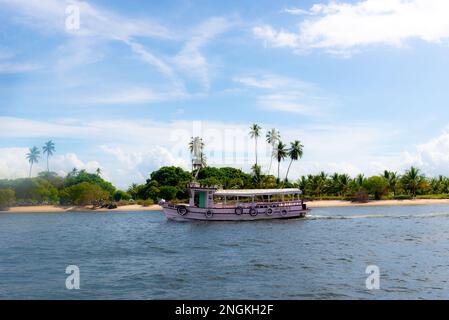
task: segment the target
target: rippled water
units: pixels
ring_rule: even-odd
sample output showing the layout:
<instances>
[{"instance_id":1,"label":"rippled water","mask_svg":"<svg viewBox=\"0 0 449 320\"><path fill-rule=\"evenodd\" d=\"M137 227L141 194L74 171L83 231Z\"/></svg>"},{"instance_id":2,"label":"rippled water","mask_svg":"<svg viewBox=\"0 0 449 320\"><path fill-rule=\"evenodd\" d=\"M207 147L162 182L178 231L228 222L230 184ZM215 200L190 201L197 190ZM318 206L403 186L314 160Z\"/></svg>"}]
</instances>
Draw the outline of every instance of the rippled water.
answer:
<instances>
[{"instance_id":1,"label":"rippled water","mask_svg":"<svg viewBox=\"0 0 449 320\"><path fill-rule=\"evenodd\" d=\"M314 209L312 215L306 219L234 223L218 222L167 222L161 212L133 212L45 214L0 214L0 298L43 299L313 299L330 299L449 298L449 205L432 206L331 208ZM81 273L81 289L69 291L65 287L65 267L73 264L79 266ZM379 266L381 275L380 290L370 291L365 288L366 267L373 264Z\"/></svg>"}]
</instances>

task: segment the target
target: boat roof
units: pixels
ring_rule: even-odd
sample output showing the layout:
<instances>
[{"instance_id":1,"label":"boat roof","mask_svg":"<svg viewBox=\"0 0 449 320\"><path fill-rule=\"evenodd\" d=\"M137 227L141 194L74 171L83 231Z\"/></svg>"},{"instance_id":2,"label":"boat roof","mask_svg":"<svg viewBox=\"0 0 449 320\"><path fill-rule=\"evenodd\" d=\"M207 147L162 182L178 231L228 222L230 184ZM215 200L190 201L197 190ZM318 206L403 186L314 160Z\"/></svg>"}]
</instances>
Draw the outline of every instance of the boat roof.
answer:
<instances>
[{"instance_id":1,"label":"boat roof","mask_svg":"<svg viewBox=\"0 0 449 320\"><path fill-rule=\"evenodd\" d=\"M285 189L245 189L219 190L214 193L215 196L252 196L273 195L285 195L302 194L301 190L297 188L287 188Z\"/></svg>"}]
</instances>

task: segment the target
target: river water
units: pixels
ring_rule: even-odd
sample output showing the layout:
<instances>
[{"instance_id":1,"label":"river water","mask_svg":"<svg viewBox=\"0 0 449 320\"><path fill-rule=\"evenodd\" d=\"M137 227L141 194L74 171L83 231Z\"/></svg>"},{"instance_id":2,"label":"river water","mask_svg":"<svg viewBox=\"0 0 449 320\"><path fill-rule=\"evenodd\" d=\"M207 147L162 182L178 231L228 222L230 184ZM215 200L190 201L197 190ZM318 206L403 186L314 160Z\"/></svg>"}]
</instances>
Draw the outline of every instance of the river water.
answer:
<instances>
[{"instance_id":1,"label":"river water","mask_svg":"<svg viewBox=\"0 0 449 320\"><path fill-rule=\"evenodd\" d=\"M409 299L422 298L449 299L449 205L429 206L361 207L314 209L307 219L248 222L167 222L161 212L141 212L0 214L0 299ZM80 271L80 290L66 289L67 265L77 265ZM379 290L368 290L366 286L366 267L375 265L379 270Z\"/></svg>"}]
</instances>

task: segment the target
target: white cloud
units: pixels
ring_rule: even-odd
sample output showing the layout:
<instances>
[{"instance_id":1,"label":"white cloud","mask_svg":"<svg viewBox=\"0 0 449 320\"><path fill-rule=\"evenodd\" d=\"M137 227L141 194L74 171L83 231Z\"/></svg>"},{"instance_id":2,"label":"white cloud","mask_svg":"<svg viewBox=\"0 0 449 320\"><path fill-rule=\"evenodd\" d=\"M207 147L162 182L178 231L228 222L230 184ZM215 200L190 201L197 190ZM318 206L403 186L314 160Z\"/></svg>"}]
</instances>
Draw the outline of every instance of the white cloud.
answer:
<instances>
[{"instance_id":1,"label":"white cloud","mask_svg":"<svg viewBox=\"0 0 449 320\"><path fill-rule=\"evenodd\" d=\"M26 155L30 150L27 148L0 148L0 179L11 179L27 177L29 176L30 165L26 159ZM68 153L63 155L56 155L50 159L50 169L64 176L74 168L87 170L89 172L94 172L98 168L102 168L99 162L92 160L84 162L74 153ZM38 173L46 170L46 159L41 157L38 163L33 164L32 172L32 176L36 176Z\"/></svg>"},{"instance_id":2,"label":"white cloud","mask_svg":"<svg viewBox=\"0 0 449 320\"><path fill-rule=\"evenodd\" d=\"M262 26L258 26L253 28L253 32L256 38L262 39L266 47L284 47L297 48L299 45L299 37L297 34L283 30L277 31L272 27L268 25L264 25Z\"/></svg>"},{"instance_id":3,"label":"white cloud","mask_svg":"<svg viewBox=\"0 0 449 320\"><path fill-rule=\"evenodd\" d=\"M432 43L441 43L449 39L449 2L445 0L366 0L353 3L332 1L327 4L316 4L310 9L309 13L314 16L303 21L291 31L277 31L270 26L257 27L253 29L255 36L264 40L269 45L275 47L290 47L298 51L313 49L322 49L332 53L348 55L361 48L374 45L387 45L397 47L403 46L408 40L417 39Z\"/></svg>"},{"instance_id":4,"label":"white cloud","mask_svg":"<svg viewBox=\"0 0 449 320\"><path fill-rule=\"evenodd\" d=\"M449 175L449 131L445 130L438 137L434 138L423 144L418 145L414 151L410 152L404 152L402 155L403 168L406 169L413 165L423 170L430 175L438 175L440 174Z\"/></svg>"},{"instance_id":5,"label":"white cloud","mask_svg":"<svg viewBox=\"0 0 449 320\"><path fill-rule=\"evenodd\" d=\"M310 12L306 10L300 8L292 7L290 8L286 8L281 11L284 13L286 13L294 15L306 15L310 14Z\"/></svg>"},{"instance_id":6,"label":"white cloud","mask_svg":"<svg viewBox=\"0 0 449 320\"><path fill-rule=\"evenodd\" d=\"M235 23L223 17L212 17L202 23L193 30L193 34L189 40L187 40L181 51L174 57L174 63L184 72L191 76L192 74L197 77L205 89L209 89L210 85L210 79L209 72L210 66L205 57L200 50L209 42L217 36L229 30Z\"/></svg>"},{"instance_id":7,"label":"white cloud","mask_svg":"<svg viewBox=\"0 0 449 320\"><path fill-rule=\"evenodd\" d=\"M188 159L175 158L172 153L166 148L160 146L156 146L150 149L144 149L144 150L129 146L107 145L103 145L99 147L103 152L115 160L108 162L105 172L111 172L113 175L113 181L122 188L125 188L135 182L142 182L146 180L151 172L163 166L178 166L188 170Z\"/></svg>"},{"instance_id":8,"label":"white cloud","mask_svg":"<svg viewBox=\"0 0 449 320\"><path fill-rule=\"evenodd\" d=\"M323 115L329 107L329 102L326 102L323 94L316 85L296 79L270 74L263 74L261 75L236 77L234 81L243 85L257 90L257 102L260 107L266 110L294 113L306 115L317 116Z\"/></svg>"}]
</instances>

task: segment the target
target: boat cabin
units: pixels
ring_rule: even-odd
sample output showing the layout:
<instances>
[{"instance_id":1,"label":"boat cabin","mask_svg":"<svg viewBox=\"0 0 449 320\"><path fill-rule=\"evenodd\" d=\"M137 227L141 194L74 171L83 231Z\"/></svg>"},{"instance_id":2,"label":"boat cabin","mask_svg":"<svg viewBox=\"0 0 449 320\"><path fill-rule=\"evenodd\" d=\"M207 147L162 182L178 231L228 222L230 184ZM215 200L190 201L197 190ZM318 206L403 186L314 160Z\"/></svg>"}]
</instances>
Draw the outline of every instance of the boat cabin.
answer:
<instances>
[{"instance_id":1,"label":"boat cabin","mask_svg":"<svg viewBox=\"0 0 449 320\"><path fill-rule=\"evenodd\" d=\"M201 208L212 208L220 207L224 208L228 207L245 206L259 206L284 203L298 202L302 204L302 200L300 198L302 191L296 188L278 189L258 189L236 190L221 190L216 186L207 186L196 183L191 183L189 186L190 195L189 206Z\"/></svg>"}]
</instances>

